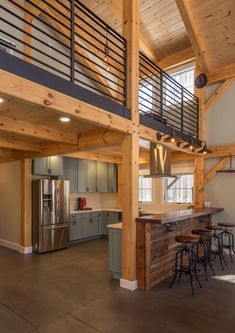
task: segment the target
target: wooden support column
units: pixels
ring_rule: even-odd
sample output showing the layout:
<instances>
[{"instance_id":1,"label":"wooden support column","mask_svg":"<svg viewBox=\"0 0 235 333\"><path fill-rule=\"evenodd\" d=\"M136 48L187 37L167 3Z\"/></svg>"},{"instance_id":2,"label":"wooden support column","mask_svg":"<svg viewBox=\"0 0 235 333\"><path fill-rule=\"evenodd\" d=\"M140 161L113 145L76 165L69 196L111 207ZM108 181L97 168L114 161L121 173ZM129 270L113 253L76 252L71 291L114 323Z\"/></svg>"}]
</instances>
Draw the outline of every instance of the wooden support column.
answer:
<instances>
[{"instance_id":1,"label":"wooden support column","mask_svg":"<svg viewBox=\"0 0 235 333\"><path fill-rule=\"evenodd\" d=\"M196 157L195 160L194 182L194 207L197 208L203 208L204 204L204 157ZM200 88L202 89L196 89L196 94L199 99L199 139L201 140L205 140L205 111L204 113L205 105L205 88ZM196 74L197 76L200 72L201 74L201 69L198 63L196 63Z\"/></svg>"},{"instance_id":2,"label":"wooden support column","mask_svg":"<svg viewBox=\"0 0 235 333\"><path fill-rule=\"evenodd\" d=\"M136 278L136 224L135 220L138 215L138 184L139 162L139 133L138 129L139 123L138 100L139 80L139 0L134 0L132 1L123 1L123 30L124 36L127 40L128 49L127 74L127 80L128 84L127 89L127 105L131 110L131 116L133 123L134 121L132 134L127 135L124 139L122 145L123 190L122 195L123 223L122 242L122 277L120 281L120 286L132 290L136 289L137 285Z\"/></svg>"},{"instance_id":3,"label":"wooden support column","mask_svg":"<svg viewBox=\"0 0 235 333\"><path fill-rule=\"evenodd\" d=\"M26 248L32 246L32 236L31 238L32 230L32 205L31 201L32 191L32 181L31 176L32 172L31 168L32 162L31 160L22 160L21 163L21 246Z\"/></svg>"}]
</instances>

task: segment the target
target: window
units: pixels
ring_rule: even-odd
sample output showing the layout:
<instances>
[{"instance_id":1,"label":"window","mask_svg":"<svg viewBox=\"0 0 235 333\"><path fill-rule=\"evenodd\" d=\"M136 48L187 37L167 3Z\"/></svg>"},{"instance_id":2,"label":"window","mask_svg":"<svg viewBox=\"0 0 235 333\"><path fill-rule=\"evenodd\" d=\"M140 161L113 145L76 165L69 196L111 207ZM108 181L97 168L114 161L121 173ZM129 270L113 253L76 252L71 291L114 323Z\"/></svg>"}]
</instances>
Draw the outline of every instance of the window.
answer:
<instances>
[{"instance_id":1,"label":"window","mask_svg":"<svg viewBox=\"0 0 235 333\"><path fill-rule=\"evenodd\" d=\"M152 178L143 178L145 177L141 175L140 177L139 175L139 201L142 202L152 202Z\"/></svg>"},{"instance_id":2,"label":"window","mask_svg":"<svg viewBox=\"0 0 235 333\"><path fill-rule=\"evenodd\" d=\"M165 202L172 203L192 203L193 201L193 174L177 174L178 177L175 179L170 178L166 178L164 181L164 196Z\"/></svg>"},{"instance_id":3,"label":"window","mask_svg":"<svg viewBox=\"0 0 235 333\"><path fill-rule=\"evenodd\" d=\"M194 94L194 68L191 68L177 73L171 74L170 75L173 79L179 83L193 94ZM165 81L165 97L166 99L165 104L168 106L172 104L176 104L181 102L181 89L168 78L166 78ZM187 94L187 99L191 99L191 96Z\"/></svg>"},{"instance_id":4,"label":"window","mask_svg":"<svg viewBox=\"0 0 235 333\"><path fill-rule=\"evenodd\" d=\"M153 87L151 84L147 84L143 85L140 84L139 95L139 108L140 112L144 113L151 112L152 108L153 96Z\"/></svg>"}]
</instances>

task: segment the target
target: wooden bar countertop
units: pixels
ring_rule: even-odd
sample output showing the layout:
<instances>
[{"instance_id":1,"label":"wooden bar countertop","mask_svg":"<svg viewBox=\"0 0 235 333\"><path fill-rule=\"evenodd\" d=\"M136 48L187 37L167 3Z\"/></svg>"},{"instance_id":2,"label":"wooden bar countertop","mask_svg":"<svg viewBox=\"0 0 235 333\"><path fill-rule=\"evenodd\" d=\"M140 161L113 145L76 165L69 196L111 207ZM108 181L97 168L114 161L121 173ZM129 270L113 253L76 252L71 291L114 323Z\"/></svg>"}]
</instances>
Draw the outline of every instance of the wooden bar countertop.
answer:
<instances>
[{"instance_id":1,"label":"wooden bar countertop","mask_svg":"<svg viewBox=\"0 0 235 333\"><path fill-rule=\"evenodd\" d=\"M214 208L210 207L212 208L206 208L190 209L177 211L166 213L162 213L150 215L145 216L136 218L136 222L149 223L164 224L173 222L177 222L193 218L207 216L205 215L210 215L223 211L223 208Z\"/></svg>"}]
</instances>

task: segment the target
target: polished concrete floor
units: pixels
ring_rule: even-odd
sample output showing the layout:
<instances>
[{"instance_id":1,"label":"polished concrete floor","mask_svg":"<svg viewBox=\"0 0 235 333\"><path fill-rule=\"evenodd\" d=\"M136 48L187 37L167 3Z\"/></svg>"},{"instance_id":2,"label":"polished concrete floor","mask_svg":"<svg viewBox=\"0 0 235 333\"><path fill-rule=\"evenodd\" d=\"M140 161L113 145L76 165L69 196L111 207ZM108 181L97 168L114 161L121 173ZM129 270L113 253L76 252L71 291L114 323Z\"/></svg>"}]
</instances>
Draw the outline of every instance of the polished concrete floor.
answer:
<instances>
[{"instance_id":1,"label":"polished concrete floor","mask_svg":"<svg viewBox=\"0 0 235 333\"><path fill-rule=\"evenodd\" d=\"M192 333L197 332L204 333L235 332L235 264L230 263L224 272L217 266L217 276L203 283L203 289L196 289L196 294L191 296L189 283L184 279L180 284L176 283L172 290L168 288L169 281L165 282L148 292L140 291L131 292L119 288L118 282L113 280L107 269L107 240L97 240L75 245L66 250L56 252L44 255L23 255L0 246L0 333L24 333L28 332L49 333L143 333Z\"/></svg>"}]
</instances>

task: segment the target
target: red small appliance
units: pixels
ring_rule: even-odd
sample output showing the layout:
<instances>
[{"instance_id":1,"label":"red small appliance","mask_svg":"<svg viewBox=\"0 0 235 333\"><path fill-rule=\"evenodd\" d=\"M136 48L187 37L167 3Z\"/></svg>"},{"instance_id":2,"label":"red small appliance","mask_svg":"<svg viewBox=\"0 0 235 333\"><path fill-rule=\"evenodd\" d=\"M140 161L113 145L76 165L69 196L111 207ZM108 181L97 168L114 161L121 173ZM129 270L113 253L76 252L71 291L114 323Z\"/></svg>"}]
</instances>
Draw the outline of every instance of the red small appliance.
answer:
<instances>
[{"instance_id":1,"label":"red small appliance","mask_svg":"<svg viewBox=\"0 0 235 333\"><path fill-rule=\"evenodd\" d=\"M78 203L78 207L76 207L80 210L86 210L87 201L85 197L80 197L76 200L79 200L77 201Z\"/></svg>"}]
</instances>

